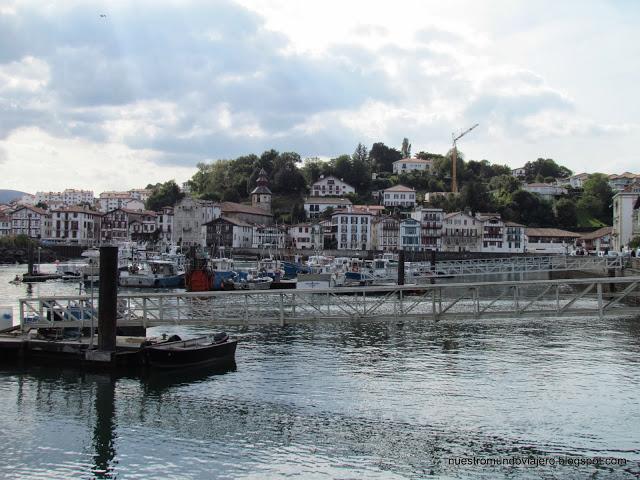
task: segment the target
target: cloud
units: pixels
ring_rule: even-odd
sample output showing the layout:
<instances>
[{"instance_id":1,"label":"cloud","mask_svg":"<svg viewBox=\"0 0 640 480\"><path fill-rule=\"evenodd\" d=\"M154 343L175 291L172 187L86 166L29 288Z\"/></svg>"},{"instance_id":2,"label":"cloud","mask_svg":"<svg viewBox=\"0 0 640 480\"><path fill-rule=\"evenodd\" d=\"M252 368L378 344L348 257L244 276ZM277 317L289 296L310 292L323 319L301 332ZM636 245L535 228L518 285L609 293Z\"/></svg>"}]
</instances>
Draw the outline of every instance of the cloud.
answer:
<instances>
[{"instance_id":1,"label":"cloud","mask_svg":"<svg viewBox=\"0 0 640 480\"><path fill-rule=\"evenodd\" d=\"M227 158L271 148L299 151L303 156L330 156L352 151L358 142L382 141L397 147L406 135L417 150L444 151L448 146L451 132L479 122L482 126L464 141L472 156L489 157L518 137L523 151L529 142L597 136L605 152L605 141L617 141L637 132L637 121L625 115L590 116L579 91L558 80L563 75L532 63L533 55L521 55L516 48L553 40L559 31L552 16L538 7L530 7L536 18L527 25L527 7L512 7L501 13L493 9L449 7L430 8L427 16L422 2L408 2L395 10L372 7L355 16L351 5L318 35L309 23L322 9L312 5L253 10L228 0L135 2L40 4L28 1L11 3L0 9L0 136L16 183L29 167L20 172L14 157L34 159L14 144L32 134L37 145L69 143L67 171L75 161L106 174L103 156L82 155L80 146L137 155L161 173L193 166L204 159ZM517 32L498 23L513 15L520 20ZM573 23L567 31L579 32L581 23Z\"/></svg>"}]
</instances>

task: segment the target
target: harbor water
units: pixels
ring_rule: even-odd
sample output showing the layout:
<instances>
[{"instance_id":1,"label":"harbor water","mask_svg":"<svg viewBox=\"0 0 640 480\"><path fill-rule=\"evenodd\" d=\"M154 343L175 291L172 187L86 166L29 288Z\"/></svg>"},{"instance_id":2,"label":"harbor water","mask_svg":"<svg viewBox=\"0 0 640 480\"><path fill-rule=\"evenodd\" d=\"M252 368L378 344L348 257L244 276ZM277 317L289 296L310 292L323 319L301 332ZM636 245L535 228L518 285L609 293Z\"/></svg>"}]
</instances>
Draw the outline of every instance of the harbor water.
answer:
<instances>
[{"instance_id":1,"label":"harbor water","mask_svg":"<svg viewBox=\"0 0 640 480\"><path fill-rule=\"evenodd\" d=\"M229 334L240 339L235 368L150 374L142 377L117 376L54 366L20 367L0 364L0 439L0 478L318 478L487 478L639 478L640 463L640 318L545 318L381 322L368 321L261 327L226 327ZM77 285L52 282L30 287L8 283L24 267L0 267L0 305L17 305L17 297L77 293ZM164 327L153 332L194 336L210 330L192 327Z\"/></svg>"}]
</instances>

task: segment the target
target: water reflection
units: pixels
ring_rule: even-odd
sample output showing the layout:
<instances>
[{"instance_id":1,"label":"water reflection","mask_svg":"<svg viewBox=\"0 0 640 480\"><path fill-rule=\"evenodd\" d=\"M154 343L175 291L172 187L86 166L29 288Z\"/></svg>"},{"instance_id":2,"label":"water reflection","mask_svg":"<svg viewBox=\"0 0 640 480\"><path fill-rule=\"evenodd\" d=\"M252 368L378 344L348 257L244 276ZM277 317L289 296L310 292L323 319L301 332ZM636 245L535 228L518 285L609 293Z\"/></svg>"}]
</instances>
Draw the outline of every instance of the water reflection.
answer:
<instances>
[{"instance_id":1,"label":"water reflection","mask_svg":"<svg viewBox=\"0 0 640 480\"><path fill-rule=\"evenodd\" d=\"M115 400L116 380L112 375L105 374L101 375L92 374L87 376L87 379L95 384L95 425L93 431L94 467L91 472L98 478L112 478L114 467L113 462L116 455L115 443L116 437L116 404Z\"/></svg>"},{"instance_id":2,"label":"water reflection","mask_svg":"<svg viewBox=\"0 0 640 480\"><path fill-rule=\"evenodd\" d=\"M208 366L196 368L180 368L163 370L159 369L149 369L141 373L141 383L146 393L156 395L160 395L170 390L175 387L190 385L213 380L215 376L223 375L227 373L235 372L238 369L234 361L234 363L217 366Z\"/></svg>"}]
</instances>

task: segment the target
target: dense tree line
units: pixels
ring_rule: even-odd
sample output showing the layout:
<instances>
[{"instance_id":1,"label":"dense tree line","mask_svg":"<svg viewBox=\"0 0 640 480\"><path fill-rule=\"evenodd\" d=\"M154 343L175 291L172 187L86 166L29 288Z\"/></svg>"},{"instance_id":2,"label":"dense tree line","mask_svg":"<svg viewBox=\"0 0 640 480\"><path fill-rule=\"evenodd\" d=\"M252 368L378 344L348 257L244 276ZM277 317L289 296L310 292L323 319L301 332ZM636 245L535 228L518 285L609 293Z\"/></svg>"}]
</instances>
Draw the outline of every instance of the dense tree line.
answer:
<instances>
[{"instance_id":1,"label":"dense tree line","mask_svg":"<svg viewBox=\"0 0 640 480\"><path fill-rule=\"evenodd\" d=\"M452 151L443 154L420 151L414 157L433 161L431 171L393 174L393 162L411 156L411 145L406 137L398 150L379 141L368 148L360 142L351 155L345 154L326 160L311 157L303 161L298 153L269 150L259 155L253 154L198 164L197 171L189 182L190 188L198 197L218 201L248 201L261 168L267 172L274 197L273 208L278 218L283 221L299 221L304 219L303 199L311 185L323 176L332 175L352 185L357 193L349 198L355 203L373 203L373 192L398 184L410 186L422 194L429 192L450 192ZM594 174L585 182L583 191L569 191L568 195L550 202L522 189L523 182L511 175L511 168L505 165L493 164L487 160L466 160L462 151L457 154L457 175L460 191L459 196L447 195L436 197L432 204L448 211L499 212L505 219L532 226L557 226L568 228L591 222L594 226L611 223L611 190L604 175ZM547 158L539 158L525 164L525 182L540 182L551 183L571 175L572 171ZM152 208L169 204L179 198L179 189L174 181L152 186L153 193L146 206Z\"/></svg>"}]
</instances>

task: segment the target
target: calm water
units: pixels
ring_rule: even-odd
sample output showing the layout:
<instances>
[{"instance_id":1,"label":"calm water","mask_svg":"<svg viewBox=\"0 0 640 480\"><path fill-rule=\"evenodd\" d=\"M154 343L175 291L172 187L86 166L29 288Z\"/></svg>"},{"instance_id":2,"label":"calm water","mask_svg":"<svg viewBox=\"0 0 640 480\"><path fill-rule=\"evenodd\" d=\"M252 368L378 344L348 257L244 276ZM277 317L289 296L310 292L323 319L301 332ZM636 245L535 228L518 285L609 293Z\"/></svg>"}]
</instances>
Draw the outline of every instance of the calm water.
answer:
<instances>
[{"instance_id":1,"label":"calm water","mask_svg":"<svg viewBox=\"0 0 640 480\"><path fill-rule=\"evenodd\" d=\"M9 478L426 478L638 478L640 468L640 319L544 319L531 319L388 323L379 322L238 329L226 329L242 340L237 353L237 366L233 371L160 374L141 379L86 373L77 370L44 367L24 369L0 365L0 439L0 477ZM566 466L516 467L449 464L449 459L462 457L495 458L524 458L530 455L539 461L570 458L585 461L601 456L627 459L626 466ZM0 305L25 294L25 286L7 288L16 267L0 268ZM176 330L186 336L204 331L184 328ZM39 289L74 289L50 284Z\"/></svg>"}]
</instances>

